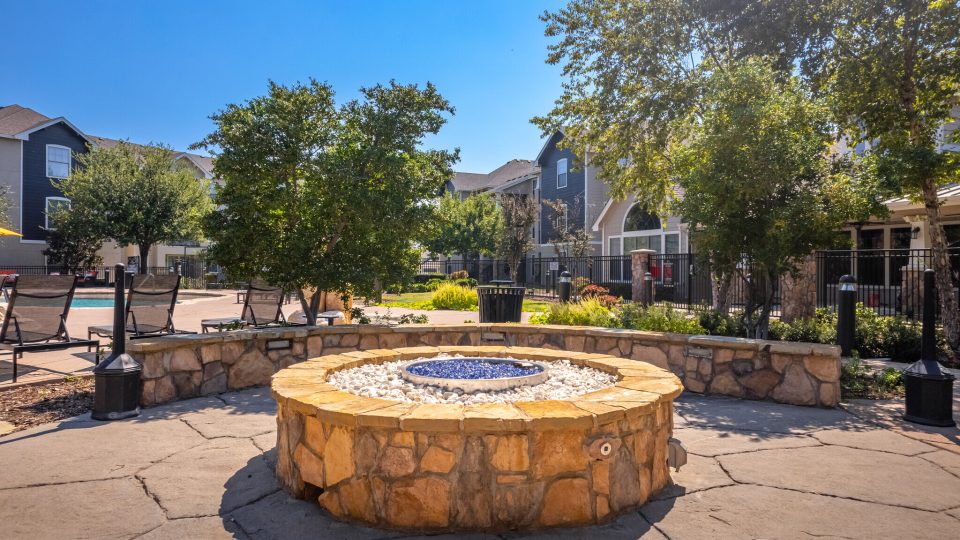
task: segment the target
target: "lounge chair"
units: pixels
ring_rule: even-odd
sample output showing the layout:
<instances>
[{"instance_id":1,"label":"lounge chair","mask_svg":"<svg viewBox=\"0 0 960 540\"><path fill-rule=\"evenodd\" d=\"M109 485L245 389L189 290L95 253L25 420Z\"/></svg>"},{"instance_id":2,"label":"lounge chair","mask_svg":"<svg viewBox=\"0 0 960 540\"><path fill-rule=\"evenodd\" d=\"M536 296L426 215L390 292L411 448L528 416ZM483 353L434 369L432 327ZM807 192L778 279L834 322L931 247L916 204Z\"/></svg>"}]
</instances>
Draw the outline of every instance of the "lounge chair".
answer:
<instances>
[{"instance_id":1,"label":"lounge chair","mask_svg":"<svg viewBox=\"0 0 960 540\"><path fill-rule=\"evenodd\" d=\"M0 348L13 350L13 382L17 381L18 360L26 351L55 350L83 346L89 347L99 346L99 341L90 339L84 340L71 338L67 330L66 321L75 291L77 280L76 276L46 275L19 275L14 282L0 329Z\"/></svg>"},{"instance_id":2,"label":"lounge chair","mask_svg":"<svg viewBox=\"0 0 960 540\"><path fill-rule=\"evenodd\" d=\"M131 281L126 306L127 339L138 339L173 334L186 334L195 332L180 331L175 328L173 317L181 277L175 273L166 275L135 275ZM98 325L88 327L88 339L94 335L107 338L113 338L113 325Z\"/></svg>"},{"instance_id":3,"label":"lounge chair","mask_svg":"<svg viewBox=\"0 0 960 540\"><path fill-rule=\"evenodd\" d=\"M283 288L270 286L260 281L254 281L249 284L244 299L244 306L240 317L234 317L207 319L201 320L201 328L205 334L211 329L220 329L233 327L240 328L248 326L261 327L286 323L282 309L286 295Z\"/></svg>"}]
</instances>

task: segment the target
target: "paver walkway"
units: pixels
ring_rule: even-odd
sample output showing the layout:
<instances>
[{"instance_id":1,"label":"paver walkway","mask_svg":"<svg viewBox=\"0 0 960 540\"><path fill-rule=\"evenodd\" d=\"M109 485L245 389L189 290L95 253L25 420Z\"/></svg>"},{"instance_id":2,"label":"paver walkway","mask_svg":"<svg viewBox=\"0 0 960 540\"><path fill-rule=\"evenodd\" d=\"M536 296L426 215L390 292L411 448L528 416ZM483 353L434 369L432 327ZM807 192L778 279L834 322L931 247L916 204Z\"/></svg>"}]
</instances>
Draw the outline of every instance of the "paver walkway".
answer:
<instances>
[{"instance_id":1,"label":"paver walkway","mask_svg":"<svg viewBox=\"0 0 960 540\"><path fill-rule=\"evenodd\" d=\"M686 394L677 402L675 435L690 449L689 464L673 476L674 484L642 508L602 527L506 534L499 538L810 538L956 538L960 527L960 436L958 429L923 429L897 421L894 404L849 403L845 409L825 410ZM81 417L0 438L0 537L7 539L117 538L366 539L409 537L334 521L314 503L290 499L274 481L275 408L267 389L261 388L180 402L147 410L138 418L105 424ZM498 538L480 533L470 538Z\"/></svg>"}]
</instances>

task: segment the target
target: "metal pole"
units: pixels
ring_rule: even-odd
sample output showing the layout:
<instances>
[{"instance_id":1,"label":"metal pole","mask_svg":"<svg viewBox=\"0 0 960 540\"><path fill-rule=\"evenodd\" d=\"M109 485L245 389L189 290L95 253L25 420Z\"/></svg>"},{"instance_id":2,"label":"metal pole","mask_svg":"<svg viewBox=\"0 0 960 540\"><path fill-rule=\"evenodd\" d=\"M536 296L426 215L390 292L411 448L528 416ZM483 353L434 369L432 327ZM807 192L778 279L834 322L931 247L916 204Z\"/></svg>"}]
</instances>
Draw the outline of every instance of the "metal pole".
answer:
<instances>
[{"instance_id":1,"label":"metal pole","mask_svg":"<svg viewBox=\"0 0 960 540\"><path fill-rule=\"evenodd\" d=\"M935 328L936 324L935 304L936 302L936 293L935 274L934 270L928 268L924 272L924 293L921 359L923 361L937 361Z\"/></svg>"},{"instance_id":2,"label":"metal pole","mask_svg":"<svg viewBox=\"0 0 960 540\"><path fill-rule=\"evenodd\" d=\"M123 276L123 279L119 279L115 280L114 303L114 314L112 344L113 355L120 355L125 354L125 291L126 274L123 264L116 264L114 270L117 277Z\"/></svg>"},{"instance_id":3,"label":"metal pole","mask_svg":"<svg viewBox=\"0 0 960 540\"><path fill-rule=\"evenodd\" d=\"M838 303L837 342L841 349L841 356L851 356L855 343L856 313L855 307L856 301L856 279L850 275L844 275L839 279L838 296Z\"/></svg>"}]
</instances>

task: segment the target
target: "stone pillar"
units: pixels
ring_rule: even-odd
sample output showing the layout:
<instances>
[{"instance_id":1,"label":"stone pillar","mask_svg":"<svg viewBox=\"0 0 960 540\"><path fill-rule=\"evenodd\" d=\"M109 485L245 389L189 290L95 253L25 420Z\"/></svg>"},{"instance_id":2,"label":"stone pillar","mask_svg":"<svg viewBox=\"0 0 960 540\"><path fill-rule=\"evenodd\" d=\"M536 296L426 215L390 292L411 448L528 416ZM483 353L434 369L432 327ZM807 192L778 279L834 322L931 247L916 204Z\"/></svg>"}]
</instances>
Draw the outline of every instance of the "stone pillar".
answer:
<instances>
[{"instance_id":1,"label":"stone pillar","mask_svg":"<svg viewBox=\"0 0 960 540\"><path fill-rule=\"evenodd\" d=\"M632 290L632 301L646 304L654 302L652 290L644 279L645 273L650 272L651 256L656 253L654 250L647 249L631 250Z\"/></svg>"},{"instance_id":2,"label":"stone pillar","mask_svg":"<svg viewBox=\"0 0 960 540\"><path fill-rule=\"evenodd\" d=\"M801 260L798 266L798 271L796 275L785 275L782 281L781 300L781 319L785 322L790 323L799 319L811 318L815 315L816 302L816 259L811 255Z\"/></svg>"}]
</instances>

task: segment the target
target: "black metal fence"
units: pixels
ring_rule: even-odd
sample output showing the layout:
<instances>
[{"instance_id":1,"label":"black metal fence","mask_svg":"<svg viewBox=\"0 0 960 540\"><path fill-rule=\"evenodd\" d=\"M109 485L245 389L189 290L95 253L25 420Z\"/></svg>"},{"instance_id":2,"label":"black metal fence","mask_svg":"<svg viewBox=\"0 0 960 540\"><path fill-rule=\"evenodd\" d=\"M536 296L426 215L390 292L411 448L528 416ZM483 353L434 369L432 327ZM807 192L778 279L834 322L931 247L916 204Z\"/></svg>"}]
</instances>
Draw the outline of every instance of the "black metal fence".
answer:
<instances>
[{"instance_id":1,"label":"black metal fence","mask_svg":"<svg viewBox=\"0 0 960 540\"><path fill-rule=\"evenodd\" d=\"M927 268L932 268L933 262L930 249L894 249L890 250L842 250L818 251L816 255L817 307L835 307L837 302L838 279L846 273L857 278L857 300L882 315L899 315L918 320L922 317L922 301L923 271ZM954 283L958 283L960 275L960 248L950 248L948 252L948 258L953 269ZM954 286L953 294L958 296L958 289Z\"/></svg>"},{"instance_id":2,"label":"black metal fence","mask_svg":"<svg viewBox=\"0 0 960 540\"><path fill-rule=\"evenodd\" d=\"M591 256L587 257L528 257L521 260L517 274L519 283L527 288L529 294L534 296L553 297L557 296L557 286L559 275L564 270L569 271L574 279L582 278L590 282L609 288L611 293L631 300L632 278L630 256ZM496 259L451 259L449 260L425 260L420 263L418 273L423 274L443 274L448 276L455 272L465 271L482 286L498 280L511 280L511 275L508 261Z\"/></svg>"},{"instance_id":3,"label":"black metal fence","mask_svg":"<svg viewBox=\"0 0 960 540\"><path fill-rule=\"evenodd\" d=\"M81 271L71 272L59 265L36 265L30 266L14 265L12 266L0 266L0 283L6 283L15 275L41 275L74 273L81 278L80 286L90 287L101 286L108 286L114 283L113 266L98 266ZM218 274L209 272L206 264L191 264L187 263L179 266L147 267L147 273L158 275L165 275L179 271L182 277L181 288L186 289L203 289L219 285Z\"/></svg>"},{"instance_id":4,"label":"black metal fence","mask_svg":"<svg viewBox=\"0 0 960 540\"><path fill-rule=\"evenodd\" d=\"M521 260L518 281L527 288L530 295L555 297L557 280L562 270L570 272L576 284L578 278L609 288L612 294L628 300L632 299L632 276L631 255L618 256L595 256L575 258L529 257ZM705 257L699 257L695 254L654 254L651 261L651 278L654 284L654 298L657 303L670 302L676 307L691 310L699 306L712 306L714 301L714 285L710 266ZM450 274L464 270L481 285L497 280L510 280L509 267L507 261L488 259L455 259L442 261L421 261L419 274ZM733 279L727 295L728 310L732 312L743 308L746 297L748 270ZM774 284L774 298L773 315L779 315L781 282Z\"/></svg>"}]
</instances>

